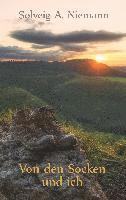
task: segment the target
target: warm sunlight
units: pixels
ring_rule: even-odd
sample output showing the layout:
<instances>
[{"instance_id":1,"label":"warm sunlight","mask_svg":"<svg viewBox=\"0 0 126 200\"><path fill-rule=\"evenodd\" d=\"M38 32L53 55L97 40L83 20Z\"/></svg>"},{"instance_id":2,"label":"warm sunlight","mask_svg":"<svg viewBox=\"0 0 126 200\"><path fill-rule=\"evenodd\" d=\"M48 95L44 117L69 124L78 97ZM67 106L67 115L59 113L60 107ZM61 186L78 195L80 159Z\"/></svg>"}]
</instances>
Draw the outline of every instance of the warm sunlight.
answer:
<instances>
[{"instance_id":1,"label":"warm sunlight","mask_svg":"<svg viewBox=\"0 0 126 200\"><path fill-rule=\"evenodd\" d=\"M97 62L102 62L106 60L105 56L103 55L96 55L96 58L95 58Z\"/></svg>"}]
</instances>

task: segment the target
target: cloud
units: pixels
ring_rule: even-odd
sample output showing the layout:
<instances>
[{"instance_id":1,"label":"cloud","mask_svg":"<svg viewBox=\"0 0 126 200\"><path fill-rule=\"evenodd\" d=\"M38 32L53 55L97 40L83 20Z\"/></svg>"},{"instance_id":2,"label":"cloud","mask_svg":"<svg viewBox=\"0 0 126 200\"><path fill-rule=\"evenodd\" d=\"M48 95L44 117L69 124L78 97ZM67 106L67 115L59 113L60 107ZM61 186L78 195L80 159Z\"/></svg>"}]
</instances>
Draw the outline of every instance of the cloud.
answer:
<instances>
[{"instance_id":1,"label":"cloud","mask_svg":"<svg viewBox=\"0 0 126 200\"><path fill-rule=\"evenodd\" d=\"M0 58L2 59L6 58L4 59L25 59L27 54L28 56L30 53L32 53L27 50L24 50L24 49L17 46L0 46Z\"/></svg>"},{"instance_id":2,"label":"cloud","mask_svg":"<svg viewBox=\"0 0 126 200\"><path fill-rule=\"evenodd\" d=\"M126 35L125 33L119 33L104 31L105 30L99 31L90 31L86 30L69 32L70 33L59 34L55 34L51 32L47 31L43 31L32 29L27 29L23 30L18 30L11 32L10 36L15 39L26 42L42 45L59 45L63 43L69 43L78 44L83 43L102 42L108 42L115 41L123 39Z\"/></svg>"},{"instance_id":3,"label":"cloud","mask_svg":"<svg viewBox=\"0 0 126 200\"><path fill-rule=\"evenodd\" d=\"M75 52L82 52L87 51L88 47L87 49L87 46L82 45L70 44L63 43L55 45L60 48L58 49L64 50L62 51ZM51 48L55 46L50 44L48 45L49 44L45 45L40 45L34 44L31 46L33 49L38 49L40 50Z\"/></svg>"},{"instance_id":4,"label":"cloud","mask_svg":"<svg viewBox=\"0 0 126 200\"><path fill-rule=\"evenodd\" d=\"M7 59L12 60L10 59L28 60L40 60L47 61L52 60L50 61L59 60L65 60L71 57L75 56L80 55L80 52L84 52L88 50L88 48L87 46L70 44L64 44L63 42L62 46L58 47L61 49L52 49L52 45L37 45L33 44L32 47L35 50L26 50L20 47L16 46L0 46L0 59ZM119 50L113 50L115 51L109 50L104 50L106 51L101 50L101 52L99 49L99 53L108 53L119 52ZM97 50L94 52L98 53ZM45 49L43 52L43 48Z\"/></svg>"},{"instance_id":5,"label":"cloud","mask_svg":"<svg viewBox=\"0 0 126 200\"><path fill-rule=\"evenodd\" d=\"M18 52L19 53L20 52L21 53L25 51L25 53L29 51L25 50L22 50L24 49L17 47L19 46L0 46L0 54L5 53L6 54L7 53L11 54L12 53Z\"/></svg>"},{"instance_id":6,"label":"cloud","mask_svg":"<svg viewBox=\"0 0 126 200\"><path fill-rule=\"evenodd\" d=\"M38 27L41 28L43 26L48 25L46 23L39 21L37 21L32 19L26 18L28 19L23 19L22 22L24 23L28 23L26 24L33 26L31 27L38 28ZM20 21L21 22L19 19L18 22Z\"/></svg>"},{"instance_id":7,"label":"cloud","mask_svg":"<svg viewBox=\"0 0 126 200\"><path fill-rule=\"evenodd\" d=\"M41 45L33 44L31 47L34 49L40 49L38 50L42 49L45 49L53 47L53 45Z\"/></svg>"},{"instance_id":8,"label":"cloud","mask_svg":"<svg viewBox=\"0 0 126 200\"><path fill-rule=\"evenodd\" d=\"M57 60L65 59L71 55L67 53L62 51L56 50L51 50L43 52L39 52L30 50L26 50L22 48L15 46L0 46L0 59L14 59L31 60L41 60L45 61L54 60L52 61Z\"/></svg>"},{"instance_id":9,"label":"cloud","mask_svg":"<svg viewBox=\"0 0 126 200\"><path fill-rule=\"evenodd\" d=\"M33 29L18 30L11 32L10 35L11 37L23 42L31 43L31 50L26 50L17 46L10 46L6 47L4 46L0 46L0 58L13 59L20 59L41 60L62 60L66 59L75 55L80 55L80 53L85 52L93 48L94 43L101 42L108 42L115 41L123 39L126 35L125 33L118 33L103 31L89 31L85 30L79 31L75 31L67 33L59 34L55 34L49 31L42 31L38 30L31 28ZM108 52L115 52L110 49L111 50L105 51ZM97 47L96 46L96 51L98 51Z\"/></svg>"},{"instance_id":10,"label":"cloud","mask_svg":"<svg viewBox=\"0 0 126 200\"><path fill-rule=\"evenodd\" d=\"M88 50L88 47L83 45L70 44L62 43L60 46L62 50L66 51L77 52L83 52Z\"/></svg>"},{"instance_id":11,"label":"cloud","mask_svg":"<svg viewBox=\"0 0 126 200\"><path fill-rule=\"evenodd\" d=\"M115 49L117 50L113 50L107 49L109 50L102 50L102 52L108 54L109 53L113 53L111 54L115 53L119 53L123 52L123 50Z\"/></svg>"}]
</instances>

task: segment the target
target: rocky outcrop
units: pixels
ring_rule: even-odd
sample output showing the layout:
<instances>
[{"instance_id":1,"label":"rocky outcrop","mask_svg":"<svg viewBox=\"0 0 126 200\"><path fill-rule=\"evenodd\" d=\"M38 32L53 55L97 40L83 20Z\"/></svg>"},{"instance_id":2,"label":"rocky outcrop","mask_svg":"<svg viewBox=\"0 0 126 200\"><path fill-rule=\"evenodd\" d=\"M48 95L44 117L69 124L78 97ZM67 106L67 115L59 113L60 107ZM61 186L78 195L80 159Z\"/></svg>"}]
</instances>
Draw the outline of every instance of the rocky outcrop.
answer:
<instances>
[{"instance_id":1,"label":"rocky outcrop","mask_svg":"<svg viewBox=\"0 0 126 200\"><path fill-rule=\"evenodd\" d=\"M74 180L78 174L74 173L68 173L68 167L71 163L73 166L77 166L81 168L87 165L88 161L84 152L80 148L79 142L75 136L71 134L66 135L56 121L54 111L46 106L41 108L32 110L29 109L19 110L15 114L13 122L10 128L9 132L1 132L0 139L0 200L6 199L7 200L75 200L105 200L107 199L99 184L95 180L93 176L89 176L88 174L80 173L79 178L84 182L83 186L77 186L77 185L73 187L68 185L68 179ZM42 185L42 180L60 180L62 174L62 186L52 185L54 186L46 186ZM64 171L59 173L50 173L43 173L44 168L49 165L56 168L62 167ZM39 166L37 169L41 169L42 172L31 173L25 171L24 174L21 170L20 165L25 167L29 167L29 169Z\"/></svg>"}]
</instances>

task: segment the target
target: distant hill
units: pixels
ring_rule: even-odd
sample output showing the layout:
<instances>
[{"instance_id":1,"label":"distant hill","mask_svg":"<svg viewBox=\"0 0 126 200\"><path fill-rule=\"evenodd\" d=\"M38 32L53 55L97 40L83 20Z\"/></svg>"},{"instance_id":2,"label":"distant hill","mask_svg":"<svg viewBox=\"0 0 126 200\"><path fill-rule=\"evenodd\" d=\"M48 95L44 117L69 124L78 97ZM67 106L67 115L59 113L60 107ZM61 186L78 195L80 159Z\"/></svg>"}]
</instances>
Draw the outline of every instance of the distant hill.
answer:
<instances>
[{"instance_id":1,"label":"distant hill","mask_svg":"<svg viewBox=\"0 0 126 200\"><path fill-rule=\"evenodd\" d=\"M13 70L17 65L24 67L24 64L27 69L32 70L32 72L36 73L35 71L41 70L42 67L46 68L44 67L50 68L54 70L64 70L73 72L77 72L77 73L89 76L103 76L122 77L126 77L126 67L125 70L121 70L121 68L113 67L109 67L108 65L101 63L94 61L96 60L88 59L75 59L71 60L68 60L64 62L55 61L53 62L40 61L18 62L6 62L5 66L9 66L11 68L12 66ZM1 63L0 65L1 67ZM17 71L17 68L16 69Z\"/></svg>"},{"instance_id":2,"label":"distant hill","mask_svg":"<svg viewBox=\"0 0 126 200\"><path fill-rule=\"evenodd\" d=\"M122 72L123 71L116 69L118 68L112 68L105 64L94 61L96 60L88 59L83 59L85 60L79 59L81 60L75 59L77 60L70 60L66 62L65 61L65 65L66 65L76 71L81 73L85 75L90 75L94 76L92 75L99 76L113 76L126 77L126 73Z\"/></svg>"},{"instance_id":3,"label":"distant hill","mask_svg":"<svg viewBox=\"0 0 126 200\"><path fill-rule=\"evenodd\" d=\"M117 66L116 68L119 72L119 70L126 73L126 66ZM114 68L116 67L111 67Z\"/></svg>"},{"instance_id":4,"label":"distant hill","mask_svg":"<svg viewBox=\"0 0 126 200\"><path fill-rule=\"evenodd\" d=\"M97 130L109 132L121 133L126 134L126 125L125 121L126 115L125 111L126 109L126 78L123 77L126 73L115 70L111 68L104 64L98 63L92 60L71 60L73 61L61 62L42 62L44 61L36 62L12 62L0 63L0 112L6 109L11 108L23 107L28 106L33 107L40 106L45 104L53 106L62 118L69 121L73 121L80 124L85 127L86 126L95 128Z\"/></svg>"}]
</instances>

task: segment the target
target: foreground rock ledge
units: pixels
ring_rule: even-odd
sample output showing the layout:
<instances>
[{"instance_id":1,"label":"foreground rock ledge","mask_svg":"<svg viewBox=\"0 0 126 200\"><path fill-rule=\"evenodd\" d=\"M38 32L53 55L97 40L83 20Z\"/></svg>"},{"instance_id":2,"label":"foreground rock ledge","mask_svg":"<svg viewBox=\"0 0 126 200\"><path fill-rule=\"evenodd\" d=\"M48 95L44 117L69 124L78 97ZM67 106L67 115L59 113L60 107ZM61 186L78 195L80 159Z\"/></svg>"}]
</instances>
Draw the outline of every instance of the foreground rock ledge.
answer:
<instances>
[{"instance_id":1,"label":"foreground rock ledge","mask_svg":"<svg viewBox=\"0 0 126 200\"><path fill-rule=\"evenodd\" d=\"M57 122L55 118L55 114L52 108L46 107L42 107L37 109L32 110L30 109L18 110L15 114L12 124L8 132L2 131L0 137L0 200L65 200L107 200L107 199L99 184L92 178L87 175L81 174L78 176L83 180L84 184L81 188L77 186L73 187L67 185L66 181L68 177L73 178L77 175L75 174L68 174L66 169L69 164L73 164L76 166L83 167L87 165L86 157L84 153L80 148L78 140L72 135L65 135L60 126ZM40 181L48 177L43 173L37 174L27 174L29 173L22 174L19 168L19 163L27 163L27 165L32 166L38 165L42 167L42 168L49 163L54 166L58 166L61 165L64 169L63 179L63 183L62 187L43 187ZM49 174L48 178L53 179L57 178L58 174Z\"/></svg>"}]
</instances>

